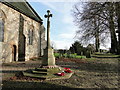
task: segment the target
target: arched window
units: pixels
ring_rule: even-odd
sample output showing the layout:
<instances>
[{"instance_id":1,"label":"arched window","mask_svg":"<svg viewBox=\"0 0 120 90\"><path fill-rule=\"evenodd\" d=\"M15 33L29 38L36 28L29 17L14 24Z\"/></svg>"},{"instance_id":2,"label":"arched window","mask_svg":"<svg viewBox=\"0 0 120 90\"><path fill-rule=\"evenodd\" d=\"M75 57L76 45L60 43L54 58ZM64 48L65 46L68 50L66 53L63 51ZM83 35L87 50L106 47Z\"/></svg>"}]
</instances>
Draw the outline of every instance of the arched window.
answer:
<instances>
[{"instance_id":1,"label":"arched window","mask_svg":"<svg viewBox=\"0 0 120 90\"><path fill-rule=\"evenodd\" d=\"M4 42L4 28L5 20L5 16L4 12L0 9L0 42Z\"/></svg>"}]
</instances>

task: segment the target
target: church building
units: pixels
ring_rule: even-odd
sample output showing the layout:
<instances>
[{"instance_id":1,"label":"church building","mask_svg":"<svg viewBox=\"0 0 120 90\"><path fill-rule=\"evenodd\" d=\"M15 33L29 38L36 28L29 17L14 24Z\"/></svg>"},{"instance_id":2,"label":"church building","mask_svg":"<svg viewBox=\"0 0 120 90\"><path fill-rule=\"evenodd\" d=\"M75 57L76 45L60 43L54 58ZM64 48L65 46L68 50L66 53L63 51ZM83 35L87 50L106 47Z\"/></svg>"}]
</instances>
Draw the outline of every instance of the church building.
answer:
<instances>
[{"instance_id":1,"label":"church building","mask_svg":"<svg viewBox=\"0 0 120 90\"><path fill-rule=\"evenodd\" d=\"M3 1L5 0L2 0L0 3L0 61L4 63L6 63L16 61L25 61L29 60L33 58L39 57L43 55L43 50L46 46L45 35L45 29L42 20L38 14L36 12L26 0L22 0L22 2L7 2L7 0ZM9 1L11 0L8 0Z\"/></svg>"}]
</instances>

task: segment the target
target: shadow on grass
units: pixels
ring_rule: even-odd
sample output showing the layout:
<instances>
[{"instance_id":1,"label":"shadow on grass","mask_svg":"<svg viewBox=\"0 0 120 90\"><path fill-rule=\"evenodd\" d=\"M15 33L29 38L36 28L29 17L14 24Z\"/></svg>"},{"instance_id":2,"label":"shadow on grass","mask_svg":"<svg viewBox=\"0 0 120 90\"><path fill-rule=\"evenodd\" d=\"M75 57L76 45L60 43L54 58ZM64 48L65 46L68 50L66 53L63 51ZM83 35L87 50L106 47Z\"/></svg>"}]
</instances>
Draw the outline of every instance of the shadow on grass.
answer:
<instances>
[{"instance_id":1,"label":"shadow on grass","mask_svg":"<svg viewBox=\"0 0 120 90\"><path fill-rule=\"evenodd\" d=\"M1 73L17 73L21 71L26 71L24 70L3 70L1 71L0 72Z\"/></svg>"},{"instance_id":2,"label":"shadow on grass","mask_svg":"<svg viewBox=\"0 0 120 90\"><path fill-rule=\"evenodd\" d=\"M2 67L6 67L19 68L26 68L30 67L28 68L40 67L41 63L39 62L38 64L38 60L36 64L36 62L32 63L22 62L10 63L4 63L3 62ZM29 60L29 62L30 62L30 61Z\"/></svg>"},{"instance_id":3,"label":"shadow on grass","mask_svg":"<svg viewBox=\"0 0 120 90\"><path fill-rule=\"evenodd\" d=\"M90 63L83 65L84 64L80 65L81 68L79 69L84 70L96 72L111 72L118 73L118 65L105 63Z\"/></svg>"},{"instance_id":4,"label":"shadow on grass","mask_svg":"<svg viewBox=\"0 0 120 90\"><path fill-rule=\"evenodd\" d=\"M120 58L120 56L116 57L108 56L107 57L103 56L102 57L98 56L91 56L94 58L109 58L107 59L112 58L110 59L115 58Z\"/></svg>"},{"instance_id":5,"label":"shadow on grass","mask_svg":"<svg viewBox=\"0 0 120 90\"><path fill-rule=\"evenodd\" d=\"M87 71L90 72L88 71L95 72L101 72L102 73L107 72L111 72L116 73L120 72L118 69L119 69L119 64L115 64L111 63L112 64L106 63L96 63L98 62L94 63L92 62L84 63L79 63L75 62L77 63L72 65L71 63L70 65L67 63L61 64L61 63L57 65L60 65L62 67L67 67L73 69L78 70L82 71L81 70ZM118 61L119 63L119 60Z\"/></svg>"},{"instance_id":6,"label":"shadow on grass","mask_svg":"<svg viewBox=\"0 0 120 90\"><path fill-rule=\"evenodd\" d=\"M57 87L57 90L61 90L61 89L65 88L69 89L70 87L63 86L49 83L45 82L30 82L16 81L3 81L3 88L2 86L3 90L7 88L13 89L17 90L15 89L35 89L33 90L40 89L38 90L43 89L41 90L45 89L49 89L48 88L55 90L56 90Z\"/></svg>"}]
</instances>

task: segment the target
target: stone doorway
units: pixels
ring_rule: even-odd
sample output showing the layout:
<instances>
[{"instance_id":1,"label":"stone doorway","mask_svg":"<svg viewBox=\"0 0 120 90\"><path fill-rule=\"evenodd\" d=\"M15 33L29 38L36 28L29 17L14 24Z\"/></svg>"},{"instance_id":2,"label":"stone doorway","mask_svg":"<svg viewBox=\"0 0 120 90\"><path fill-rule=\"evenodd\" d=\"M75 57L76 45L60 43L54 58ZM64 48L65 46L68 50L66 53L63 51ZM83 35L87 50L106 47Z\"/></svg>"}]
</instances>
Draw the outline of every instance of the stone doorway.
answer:
<instances>
[{"instance_id":1,"label":"stone doorway","mask_svg":"<svg viewBox=\"0 0 120 90\"><path fill-rule=\"evenodd\" d=\"M13 45L12 48L12 61L16 61L16 49L17 49L16 45Z\"/></svg>"}]
</instances>

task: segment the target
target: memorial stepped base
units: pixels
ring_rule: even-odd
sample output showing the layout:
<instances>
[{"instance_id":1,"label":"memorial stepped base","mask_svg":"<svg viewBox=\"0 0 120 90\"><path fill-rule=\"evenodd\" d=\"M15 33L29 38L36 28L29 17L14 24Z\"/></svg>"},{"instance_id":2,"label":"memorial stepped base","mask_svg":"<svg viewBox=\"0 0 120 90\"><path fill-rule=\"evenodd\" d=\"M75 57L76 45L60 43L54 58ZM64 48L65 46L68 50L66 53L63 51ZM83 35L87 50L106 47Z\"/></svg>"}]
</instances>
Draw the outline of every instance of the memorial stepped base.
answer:
<instances>
[{"instance_id":1,"label":"memorial stepped base","mask_svg":"<svg viewBox=\"0 0 120 90\"><path fill-rule=\"evenodd\" d=\"M73 73L65 73L65 76L60 76L56 75L56 73L60 73L64 71L64 68L58 67L54 68L37 68L24 71L23 74L25 76L36 78L48 80L61 79L67 79L71 77Z\"/></svg>"}]
</instances>

